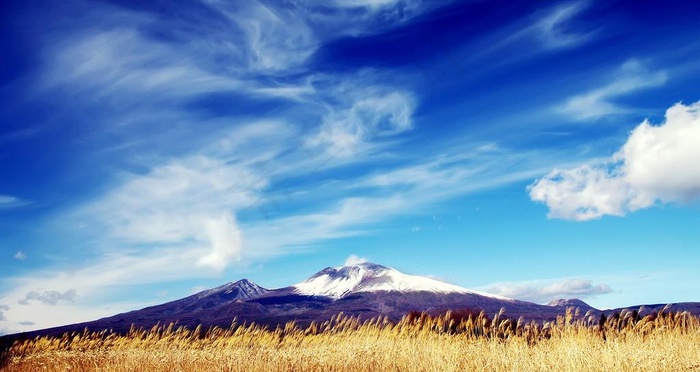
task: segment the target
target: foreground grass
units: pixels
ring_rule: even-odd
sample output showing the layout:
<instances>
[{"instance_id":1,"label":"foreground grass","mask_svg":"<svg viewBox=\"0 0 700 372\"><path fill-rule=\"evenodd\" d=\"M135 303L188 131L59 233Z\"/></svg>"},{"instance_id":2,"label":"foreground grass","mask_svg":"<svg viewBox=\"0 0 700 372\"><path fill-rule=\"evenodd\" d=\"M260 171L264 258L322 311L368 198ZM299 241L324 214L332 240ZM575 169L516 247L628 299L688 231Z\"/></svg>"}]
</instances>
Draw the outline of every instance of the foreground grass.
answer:
<instances>
[{"instance_id":1,"label":"foreground grass","mask_svg":"<svg viewBox=\"0 0 700 372\"><path fill-rule=\"evenodd\" d=\"M624 313L619 317L602 321L585 316L574 322L575 315L569 312L556 321L541 325L496 318L492 320L483 315L448 314L440 317L412 314L395 325L381 319L363 322L340 315L328 322L303 329L291 324L273 331L253 325L233 325L231 329L189 330L183 328L163 327L147 330L133 330L127 335L87 333L65 335L61 338L41 338L16 344L10 349L4 371L238 371L468 371L537 371L700 371L700 320L688 314L656 313L641 319L634 313Z\"/></svg>"}]
</instances>

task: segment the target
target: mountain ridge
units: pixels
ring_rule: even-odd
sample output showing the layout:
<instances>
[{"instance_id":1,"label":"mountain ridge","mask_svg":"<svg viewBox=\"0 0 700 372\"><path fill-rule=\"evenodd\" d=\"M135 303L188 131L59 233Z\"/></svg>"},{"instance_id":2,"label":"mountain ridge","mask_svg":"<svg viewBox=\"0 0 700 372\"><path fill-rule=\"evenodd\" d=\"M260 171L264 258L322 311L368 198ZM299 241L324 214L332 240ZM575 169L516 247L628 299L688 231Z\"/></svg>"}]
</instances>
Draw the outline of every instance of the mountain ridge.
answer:
<instances>
[{"instance_id":1,"label":"mountain ridge","mask_svg":"<svg viewBox=\"0 0 700 372\"><path fill-rule=\"evenodd\" d=\"M274 289L267 289L247 279L243 279L196 293L180 299L91 321L10 335L0 337L0 346L11 344L14 340L46 335L59 336L66 332L81 332L86 328L93 331L110 330L119 333L128 332L133 326L146 329L154 326L173 323L188 327L215 327L229 328L234 320L239 323L253 323L270 327L282 326L291 321L302 327L314 322L326 321L339 313L364 319L385 317L390 321L397 321L410 312L415 311L438 314L453 310L483 311L489 316L503 311L503 316L538 321L553 320L571 306L583 308L592 315L610 314L623 309L636 309L631 307L608 310L598 310L577 299L557 300L545 305L478 292L432 279L404 274L385 266L369 263L323 269L302 282L291 286ZM700 303L681 303L671 305L670 311L688 311L700 315ZM313 284L310 288L321 292L299 291L298 285L308 282L312 283L320 278L326 286ZM666 305L644 305L644 312L660 311ZM420 287L427 283L431 285L439 284L437 292L432 286ZM413 287L400 287L406 283L417 285ZM407 282L401 280L412 279Z\"/></svg>"}]
</instances>

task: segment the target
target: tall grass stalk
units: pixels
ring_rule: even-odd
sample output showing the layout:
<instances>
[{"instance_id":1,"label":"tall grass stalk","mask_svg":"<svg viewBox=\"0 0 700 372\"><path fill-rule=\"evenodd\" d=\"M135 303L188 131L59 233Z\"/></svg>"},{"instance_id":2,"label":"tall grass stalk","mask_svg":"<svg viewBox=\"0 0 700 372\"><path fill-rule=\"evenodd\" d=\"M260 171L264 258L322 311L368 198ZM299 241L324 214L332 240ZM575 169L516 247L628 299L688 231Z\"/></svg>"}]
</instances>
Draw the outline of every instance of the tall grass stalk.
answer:
<instances>
[{"instance_id":1,"label":"tall grass stalk","mask_svg":"<svg viewBox=\"0 0 700 372\"><path fill-rule=\"evenodd\" d=\"M643 317L636 312L626 312L601 319L591 314L581 315L571 308L555 321L542 323L502 318L502 311L491 319L483 313L451 312L438 316L412 312L395 324L384 318L364 320L339 314L328 321L304 327L291 323L273 330L253 324L238 324L235 320L230 328L190 329L168 325L144 329L133 328L125 336L106 331L71 333L58 337L43 337L15 343L7 352L4 371L273 371L555 371L700 371L700 319L687 313L660 312Z\"/></svg>"}]
</instances>

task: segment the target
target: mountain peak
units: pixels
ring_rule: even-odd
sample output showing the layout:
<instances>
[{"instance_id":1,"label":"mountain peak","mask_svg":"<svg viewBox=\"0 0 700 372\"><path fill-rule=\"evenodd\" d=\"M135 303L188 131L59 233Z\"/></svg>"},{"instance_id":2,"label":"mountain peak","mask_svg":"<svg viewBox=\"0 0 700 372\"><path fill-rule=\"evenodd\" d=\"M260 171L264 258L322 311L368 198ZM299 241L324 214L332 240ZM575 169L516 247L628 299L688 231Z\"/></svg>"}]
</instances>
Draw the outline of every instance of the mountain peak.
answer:
<instances>
[{"instance_id":1,"label":"mountain peak","mask_svg":"<svg viewBox=\"0 0 700 372\"><path fill-rule=\"evenodd\" d=\"M256 298L268 292L269 290L247 279L242 279L235 282L228 283L218 287L200 292L197 294L198 298L210 297L214 296L227 298L229 300L247 300Z\"/></svg>"},{"instance_id":2,"label":"mountain peak","mask_svg":"<svg viewBox=\"0 0 700 372\"><path fill-rule=\"evenodd\" d=\"M387 267L369 262L362 262L358 263L336 267L327 267L324 269L311 276L307 281L324 276L332 276L338 278L342 277L345 278L349 278L360 273L365 274L377 273L391 269Z\"/></svg>"},{"instance_id":3,"label":"mountain peak","mask_svg":"<svg viewBox=\"0 0 700 372\"><path fill-rule=\"evenodd\" d=\"M363 292L392 291L405 292L463 293L470 293L505 299L501 297L474 291L426 277L403 274L397 270L389 267L369 262L361 262L334 268L328 267L315 274L305 281L294 285L295 292L305 295L330 297L338 299L354 293Z\"/></svg>"},{"instance_id":4,"label":"mountain peak","mask_svg":"<svg viewBox=\"0 0 700 372\"><path fill-rule=\"evenodd\" d=\"M546 305L551 306L556 306L577 307L592 307L580 299L572 298L574 299L563 299L553 300Z\"/></svg>"}]
</instances>

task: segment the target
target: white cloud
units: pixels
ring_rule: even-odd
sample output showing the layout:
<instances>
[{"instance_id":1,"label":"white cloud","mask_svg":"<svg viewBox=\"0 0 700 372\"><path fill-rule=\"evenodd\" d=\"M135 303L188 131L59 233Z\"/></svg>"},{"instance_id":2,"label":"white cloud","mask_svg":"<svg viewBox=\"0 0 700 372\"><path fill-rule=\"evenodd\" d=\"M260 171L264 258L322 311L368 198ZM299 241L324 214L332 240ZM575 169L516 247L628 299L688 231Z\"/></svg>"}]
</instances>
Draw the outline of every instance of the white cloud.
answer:
<instances>
[{"instance_id":1,"label":"white cloud","mask_svg":"<svg viewBox=\"0 0 700 372\"><path fill-rule=\"evenodd\" d=\"M196 156L173 161L154 169L146 175L134 178L112 192L91 209L107 221L112 228L115 236L128 241L151 242L175 242L195 237L207 227L213 215L216 220L221 212L252 205L258 200L256 192L265 187L267 181L252 170L240 164L228 164L224 161L204 156Z\"/></svg>"},{"instance_id":2,"label":"white cloud","mask_svg":"<svg viewBox=\"0 0 700 372\"><path fill-rule=\"evenodd\" d=\"M403 185L409 185L423 189L430 189L440 185L445 189L465 181L471 176L484 170L484 165L478 165L459 159L440 158L436 160L416 165L408 166L370 176L362 183L358 186L364 186L385 187Z\"/></svg>"},{"instance_id":3,"label":"white cloud","mask_svg":"<svg viewBox=\"0 0 700 372\"><path fill-rule=\"evenodd\" d=\"M5 321L6 319L4 315L4 312L9 310L9 306L5 305L0 305L0 321ZM0 332L0 336L2 333L3 332Z\"/></svg>"},{"instance_id":4,"label":"white cloud","mask_svg":"<svg viewBox=\"0 0 700 372\"><path fill-rule=\"evenodd\" d=\"M345 261L344 266L352 266L368 262L367 258L356 256L358 255L351 254L353 255L349 255Z\"/></svg>"},{"instance_id":5,"label":"white cloud","mask_svg":"<svg viewBox=\"0 0 700 372\"><path fill-rule=\"evenodd\" d=\"M41 291L43 292L32 291L26 294L24 298L19 300L18 303L22 305L28 305L32 301L38 301L45 304L50 305L56 305L60 301L64 301L73 302L76 297L77 293L76 289L69 289L63 293L56 291Z\"/></svg>"},{"instance_id":6,"label":"white cloud","mask_svg":"<svg viewBox=\"0 0 700 372\"><path fill-rule=\"evenodd\" d=\"M140 95L148 94L150 102L168 100L174 101L195 94L221 90L232 90L243 87L236 79L215 75L205 71L168 45L153 42L145 38L133 28L126 27L82 35L62 44L58 44L54 53L51 69L47 69L47 74L43 79L46 88L61 87L70 89L73 94L85 94L85 98L94 99L121 108L127 105L132 109L138 102Z\"/></svg>"},{"instance_id":7,"label":"white cloud","mask_svg":"<svg viewBox=\"0 0 700 372\"><path fill-rule=\"evenodd\" d=\"M273 72L295 68L302 64L315 50L320 44L317 37L301 15L291 7L277 7L269 6L257 1L239 2L214 1L208 2L237 25L245 36L240 42L246 56L245 65L241 67L248 71Z\"/></svg>"},{"instance_id":8,"label":"white cloud","mask_svg":"<svg viewBox=\"0 0 700 372\"><path fill-rule=\"evenodd\" d=\"M592 280L571 278L550 281L532 281L517 283L497 283L480 289L483 291L511 298L538 303L547 303L553 300L577 298L581 299L593 297L600 295L611 293L612 289L606 284L600 284L594 285Z\"/></svg>"},{"instance_id":9,"label":"white cloud","mask_svg":"<svg viewBox=\"0 0 700 372\"><path fill-rule=\"evenodd\" d=\"M531 199L546 204L550 210L548 217L576 220L589 220L608 215L622 216L629 212L653 206L656 202L667 203L674 202L685 203L697 200L700 195L700 168L696 167L700 155L700 102L690 105L676 104L667 110L665 122L657 126L652 125L646 120L632 131L625 144L610 159L565 170L555 169L528 187Z\"/></svg>"},{"instance_id":10,"label":"white cloud","mask_svg":"<svg viewBox=\"0 0 700 372\"><path fill-rule=\"evenodd\" d=\"M106 235L128 246L148 244L152 246L199 254L199 258L193 262L220 272L234 262L240 260L243 250L243 238L236 219L236 212L263 202L263 193L277 169L264 165L272 161L286 148L283 140L294 133L282 122L259 122L240 126L229 134L195 154L173 159L166 163L155 167L145 174L125 176L122 184L76 212L76 218L90 230L101 231Z\"/></svg>"},{"instance_id":11,"label":"white cloud","mask_svg":"<svg viewBox=\"0 0 700 372\"><path fill-rule=\"evenodd\" d=\"M319 38L335 38L345 35L355 36L373 34L410 21L420 15L451 2L451 0L433 0L429 1L415 0L332 0L321 5L317 1L309 0L301 0L296 3L302 5L311 25L320 30L317 34Z\"/></svg>"},{"instance_id":12,"label":"white cloud","mask_svg":"<svg viewBox=\"0 0 700 372\"><path fill-rule=\"evenodd\" d=\"M17 251L14 255L14 258L18 260L25 260L27 257L25 253L24 253L20 250L21 251Z\"/></svg>"},{"instance_id":13,"label":"white cloud","mask_svg":"<svg viewBox=\"0 0 700 372\"><path fill-rule=\"evenodd\" d=\"M504 162L504 149L496 152L490 149L485 153L471 153L454 156L440 156L417 164L394 168L344 181L341 188L335 183L328 184L329 191L322 184L313 189L314 194L332 193L333 198L330 203L318 203L316 209L302 214L293 214L258 222L246 223L242 228L245 233L247 245L257 249L249 252L249 258L268 257L305 249L324 240L367 234L377 228L373 223L395 216L416 213L432 203L452 197L528 179L542 172L534 160L526 160L531 154L520 153ZM509 168L518 168L518 172L509 172ZM467 148L476 148L479 146L463 146ZM338 199L339 191L344 198Z\"/></svg>"},{"instance_id":14,"label":"white cloud","mask_svg":"<svg viewBox=\"0 0 700 372\"><path fill-rule=\"evenodd\" d=\"M570 98L563 104L557 107L556 110L576 120L590 120L610 115L627 113L634 110L614 102L614 99L641 90L663 85L668 79L667 73L663 71L653 72L647 69L638 61L632 60L627 62L620 68L612 82L604 86Z\"/></svg>"},{"instance_id":15,"label":"white cloud","mask_svg":"<svg viewBox=\"0 0 700 372\"><path fill-rule=\"evenodd\" d=\"M19 198L9 195L4 195L0 194L0 209L7 209L25 205L29 203Z\"/></svg>"},{"instance_id":16,"label":"white cloud","mask_svg":"<svg viewBox=\"0 0 700 372\"><path fill-rule=\"evenodd\" d=\"M667 110L665 123L655 127L646 121L633 130L629 138L621 150L616 155L616 160L625 161L623 170L627 181L632 187L653 195L662 201L667 202L673 201L684 202L696 199L700 194L700 169L698 162L700 155L700 102L686 106L680 103L675 105Z\"/></svg>"},{"instance_id":17,"label":"white cloud","mask_svg":"<svg viewBox=\"0 0 700 372\"><path fill-rule=\"evenodd\" d=\"M211 252L199 259L198 265L212 268L221 272L232 260L240 260L240 256L242 249L242 240L241 233L234 218L230 215L226 215L218 218L212 218L207 221L205 226L212 248Z\"/></svg>"},{"instance_id":18,"label":"white cloud","mask_svg":"<svg viewBox=\"0 0 700 372\"><path fill-rule=\"evenodd\" d=\"M232 22L207 27L195 25L184 40L169 42L155 38L144 30L155 28L171 29L180 27L179 20L102 4L93 7L91 16L77 19L71 28L57 27L58 32L46 35L45 71L37 80L37 88L41 90L59 89L80 96L82 105L90 101L98 102L101 110L110 109L116 111L111 115L131 116L145 110L148 114L163 110L171 111L173 105L186 103L188 99L215 92L237 92L260 98L272 97L297 100L313 93L313 88L302 79L283 83L269 77L278 73L285 74L302 64L320 44L302 16L285 7L270 7L254 1L237 3L212 1L210 10L218 11Z\"/></svg>"},{"instance_id":19,"label":"white cloud","mask_svg":"<svg viewBox=\"0 0 700 372\"><path fill-rule=\"evenodd\" d=\"M595 32L578 32L566 29L566 23L578 15L589 6L587 1L577 1L564 4L555 8L549 13L537 21L530 30L541 39L545 47L551 49L555 49L576 46L581 44L589 40L593 36Z\"/></svg>"},{"instance_id":20,"label":"white cloud","mask_svg":"<svg viewBox=\"0 0 700 372\"><path fill-rule=\"evenodd\" d=\"M410 94L400 91L392 91L385 93L375 93L367 92L352 102L349 108L339 110L335 108L325 117L319 133L308 138L307 145L312 148L320 147L326 149L326 154L331 157L345 157L354 156L365 151L370 147L373 140L379 140L399 134L412 129L412 116L414 108L413 98ZM375 87L368 90L376 90Z\"/></svg>"},{"instance_id":21,"label":"white cloud","mask_svg":"<svg viewBox=\"0 0 700 372\"><path fill-rule=\"evenodd\" d=\"M555 169L527 189L532 200L545 203L550 209L548 218L559 218L577 220L586 220L598 218L604 215L622 216L629 210L638 209L637 204L638 197L628 194L629 189L622 178L610 171L607 164L594 166L586 165L567 170Z\"/></svg>"},{"instance_id":22,"label":"white cloud","mask_svg":"<svg viewBox=\"0 0 700 372\"><path fill-rule=\"evenodd\" d=\"M469 53L476 56L483 57L489 54L506 51L501 57L510 62L539 53L555 50L578 47L589 41L596 35L597 31L589 28L584 21L574 20L589 7L588 1L574 1L539 11L522 20L518 20L513 23L502 28L482 39L479 43L479 47ZM510 51L515 48L520 48L524 44L534 44L534 47L530 47L514 57ZM479 63L480 59L474 59L475 63ZM577 28L572 27L572 24L578 24ZM472 59L472 55L464 57ZM502 61L497 64L505 63Z\"/></svg>"}]
</instances>

